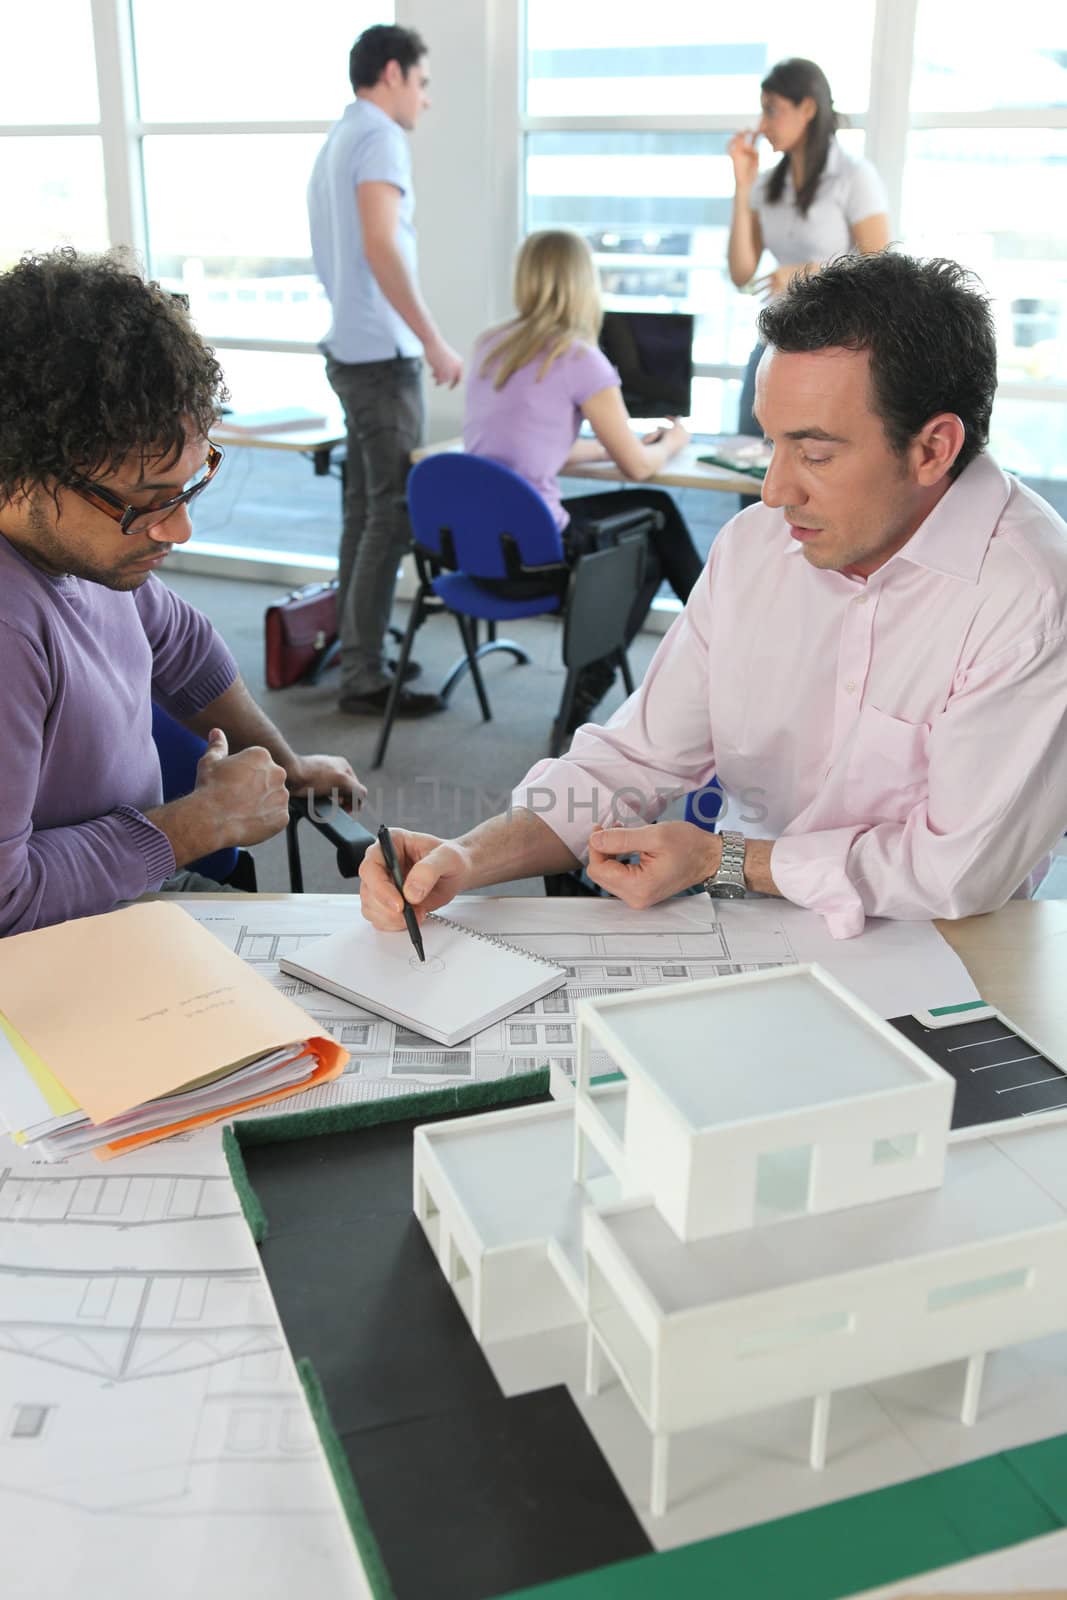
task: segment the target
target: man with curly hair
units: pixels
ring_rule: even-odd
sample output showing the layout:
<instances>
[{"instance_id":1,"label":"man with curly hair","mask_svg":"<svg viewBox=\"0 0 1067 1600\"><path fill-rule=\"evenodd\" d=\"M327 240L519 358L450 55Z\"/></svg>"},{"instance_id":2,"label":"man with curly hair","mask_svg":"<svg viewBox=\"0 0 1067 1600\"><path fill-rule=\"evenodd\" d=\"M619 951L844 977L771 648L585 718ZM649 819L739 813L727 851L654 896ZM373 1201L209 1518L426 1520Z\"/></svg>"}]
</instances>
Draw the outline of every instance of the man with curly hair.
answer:
<instances>
[{"instance_id":1,"label":"man with curly hair","mask_svg":"<svg viewBox=\"0 0 1067 1600\"><path fill-rule=\"evenodd\" d=\"M286 826L289 792L339 793L354 805L365 793L349 763L338 756L298 756L249 695L228 648L208 620L160 582L156 574L172 548L191 537L189 503L215 475L222 455L207 439L224 391L220 368L177 300L112 257L87 257L65 250L26 258L0 277L0 738L0 936L100 911L160 887L200 887L183 868L218 849L265 840ZM192 794L163 805L159 762L152 736L152 701L209 741Z\"/></svg>"}]
</instances>

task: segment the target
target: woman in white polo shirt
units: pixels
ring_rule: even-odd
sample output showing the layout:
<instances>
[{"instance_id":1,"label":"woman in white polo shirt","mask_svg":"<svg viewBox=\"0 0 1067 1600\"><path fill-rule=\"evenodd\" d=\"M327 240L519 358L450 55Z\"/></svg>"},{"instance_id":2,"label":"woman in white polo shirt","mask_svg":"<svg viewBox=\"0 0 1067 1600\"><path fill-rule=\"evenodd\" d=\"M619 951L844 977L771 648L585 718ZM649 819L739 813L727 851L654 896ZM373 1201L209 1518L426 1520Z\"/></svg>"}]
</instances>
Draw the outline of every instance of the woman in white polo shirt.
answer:
<instances>
[{"instance_id":1,"label":"woman in white polo shirt","mask_svg":"<svg viewBox=\"0 0 1067 1600\"><path fill-rule=\"evenodd\" d=\"M795 273L813 269L851 250L873 254L889 243L888 196L872 163L846 155L834 137L839 123L826 76L813 61L792 57L776 64L761 83L761 115L757 130L735 134L726 147L734 168L735 192L728 248L728 267L732 281L740 288L750 285L767 300L784 290ZM757 435L760 431L752 415L756 369L763 347L759 342L750 356L740 402L738 432ZM781 158L774 168L760 176L756 143L763 135ZM778 264L762 278L755 277L765 248Z\"/></svg>"}]
</instances>

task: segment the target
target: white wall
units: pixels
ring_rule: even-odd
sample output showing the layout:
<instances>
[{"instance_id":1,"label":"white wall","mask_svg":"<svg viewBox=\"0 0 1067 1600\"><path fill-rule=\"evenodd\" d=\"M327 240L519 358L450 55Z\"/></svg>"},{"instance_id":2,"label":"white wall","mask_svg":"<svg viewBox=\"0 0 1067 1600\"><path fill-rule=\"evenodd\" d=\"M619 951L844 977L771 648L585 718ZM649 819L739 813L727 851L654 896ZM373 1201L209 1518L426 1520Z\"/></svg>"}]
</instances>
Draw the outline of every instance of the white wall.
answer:
<instances>
[{"instance_id":1,"label":"white wall","mask_svg":"<svg viewBox=\"0 0 1067 1600\"><path fill-rule=\"evenodd\" d=\"M418 29L428 45L432 105L412 137L420 274L424 296L445 338L467 358L474 336L509 311L511 259L520 228L518 4L506 0L400 0L397 22ZM428 389L430 441L459 433L462 420L462 393L436 390L431 382Z\"/></svg>"}]
</instances>

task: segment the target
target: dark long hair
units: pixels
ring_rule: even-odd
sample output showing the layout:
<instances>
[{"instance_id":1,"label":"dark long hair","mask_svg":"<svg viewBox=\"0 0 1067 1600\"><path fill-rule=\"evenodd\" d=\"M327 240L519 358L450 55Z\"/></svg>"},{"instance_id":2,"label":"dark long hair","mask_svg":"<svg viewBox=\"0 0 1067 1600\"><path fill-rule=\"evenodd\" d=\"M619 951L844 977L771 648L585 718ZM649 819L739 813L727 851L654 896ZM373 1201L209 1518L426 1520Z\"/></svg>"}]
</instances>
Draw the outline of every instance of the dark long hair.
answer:
<instances>
[{"instance_id":1,"label":"dark long hair","mask_svg":"<svg viewBox=\"0 0 1067 1600\"><path fill-rule=\"evenodd\" d=\"M812 202L829 153L830 145L841 120L833 105L832 94L826 76L817 64L805 58L788 58L776 64L762 81L761 92L777 94L797 106L808 96L815 101L816 111L806 131L804 151L804 179L796 195L797 210L805 216ZM790 157L787 151L773 170L768 181L766 193L768 202L777 203L781 199L790 165Z\"/></svg>"}]
</instances>

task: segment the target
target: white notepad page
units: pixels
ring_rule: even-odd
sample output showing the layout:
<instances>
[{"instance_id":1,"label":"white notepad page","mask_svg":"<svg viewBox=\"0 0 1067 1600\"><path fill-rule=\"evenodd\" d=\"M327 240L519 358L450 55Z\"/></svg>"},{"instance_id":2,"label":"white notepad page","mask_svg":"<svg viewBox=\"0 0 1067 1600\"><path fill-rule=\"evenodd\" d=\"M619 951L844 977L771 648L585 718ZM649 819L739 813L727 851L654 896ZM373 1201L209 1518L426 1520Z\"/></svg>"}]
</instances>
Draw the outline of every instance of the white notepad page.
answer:
<instances>
[{"instance_id":1,"label":"white notepad page","mask_svg":"<svg viewBox=\"0 0 1067 1600\"><path fill-rule=\"evenodd\" d=\"M295 957L283 957L278 964L284 971L411 1029L445 1046L455 1045L564 984L564 969L503 942L432 914L421 924L426 961L421 963L406 932L383 934L358 914L351 928L303 947Z\"/></svg>"}]
</instances>

